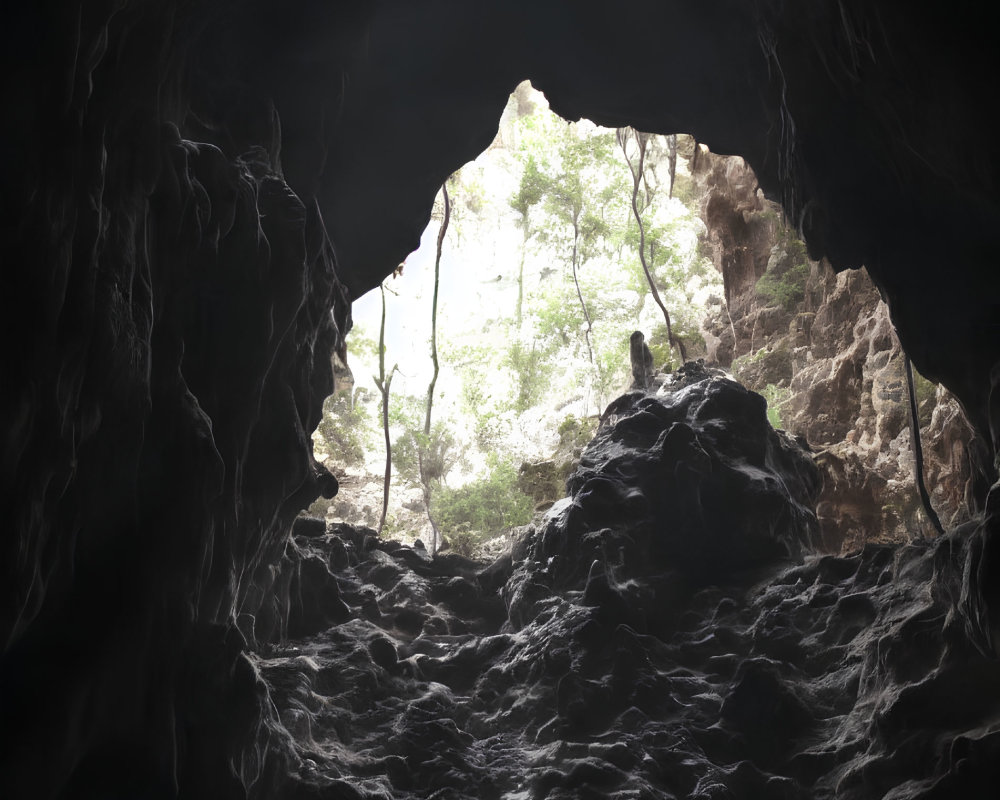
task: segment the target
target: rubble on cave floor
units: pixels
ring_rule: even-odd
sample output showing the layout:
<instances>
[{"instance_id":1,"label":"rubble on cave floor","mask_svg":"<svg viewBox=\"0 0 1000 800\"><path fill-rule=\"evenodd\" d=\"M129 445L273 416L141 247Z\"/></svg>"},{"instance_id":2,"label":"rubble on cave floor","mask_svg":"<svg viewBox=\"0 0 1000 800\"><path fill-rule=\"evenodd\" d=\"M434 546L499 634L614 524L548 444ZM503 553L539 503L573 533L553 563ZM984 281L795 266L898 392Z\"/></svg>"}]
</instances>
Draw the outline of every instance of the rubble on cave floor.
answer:
<instances>
[{"instance_id":1,"label":"rubble on cave floor","mask_svg":"<svg viewBox=\"0 0 1000 800\"><path fill-rule=\"evenodd\" d=\"M343 612L337 625L322 616L298 624L299 638L261 647L255 659L285 732L291 767L280 796L411 798L846 798L982 797L1000 776L1000 670L972 649L950 610L961 562L957 539L903 546L871 545L846 557L812 553L818 474L810 455L766 423L762 399L730 380L701 375L658 398L633 393L614 402L568 485L569 493L502 558L488 565L377 540L368 529L341 525L319 535L295 537L296 558L324 562ZM302 571L295 592L307 597L315 574Z\"/></svg>"}]
</instances>

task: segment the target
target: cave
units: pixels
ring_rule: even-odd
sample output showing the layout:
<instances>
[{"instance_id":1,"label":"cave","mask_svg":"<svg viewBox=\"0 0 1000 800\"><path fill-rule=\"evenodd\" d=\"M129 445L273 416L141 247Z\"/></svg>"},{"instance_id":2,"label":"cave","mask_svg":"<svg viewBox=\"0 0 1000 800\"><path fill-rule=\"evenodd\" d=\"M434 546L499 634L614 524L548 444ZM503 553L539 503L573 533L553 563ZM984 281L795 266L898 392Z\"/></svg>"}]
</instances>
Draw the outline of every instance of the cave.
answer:
<instances>
[{"instance_id":1,"label":"cave","mask_svg":"<svg viewBox=\"0 0 1000 800\"><path fill-rule=\"evenodd\" d=\"M665 2L347 2L254 0L93 2L23 3L4 10L2 465L0 796L14 798L698 797L989 798L1000 784L998 537L1000 533L1000 302L994 260L1000 252L1000 210L989 99L1000 57L977 5L941 8L856 0ZM416 247L442 181L491 142L511 90L529 78L562 117L662 133L688 132L716 153L741 155L805 238L810 254L840 271L865 266L889 307L898 336L917 369L956 395L976 433L972 518L932 543L807 558L817 485L808 458L760 426L760 404L735 384L691 383L673 405L623 399L605 439L641 453L628 475L594 451L567 486L574 502L503 564L475 572L454 559L434 568L357 530L290 538L295 517L318 497L336 494L338 480L314 460L309 436L334 385L330 361L351 326L351 302L377 285ZM364 586L407 568L443 603L476 609L466 630L436 630L458 649L403 653L373 627L381 612ZM419 689L392 730L397 744L365 739L315 697L347 691L357 713L388 687ZM536 761L488 736L490 715L455 705L492 658L498 665L474 700L532 738ZM680 513L688 520L642 550L646 522L622 532L618 517ZM303 755L321 720L340 737L320 761ZM518 682L531 682L552 723L530 719ZM729 469L747 447L774 475ZM623 566L652 560L671 570L633 580ZM395 631L423 624L413 611L394 615ZM728 533L688 546L705 524ZM294 643L325 635L323 655ZM726 436L706 413L729 419Z\"/></svg>"}]
</instances>

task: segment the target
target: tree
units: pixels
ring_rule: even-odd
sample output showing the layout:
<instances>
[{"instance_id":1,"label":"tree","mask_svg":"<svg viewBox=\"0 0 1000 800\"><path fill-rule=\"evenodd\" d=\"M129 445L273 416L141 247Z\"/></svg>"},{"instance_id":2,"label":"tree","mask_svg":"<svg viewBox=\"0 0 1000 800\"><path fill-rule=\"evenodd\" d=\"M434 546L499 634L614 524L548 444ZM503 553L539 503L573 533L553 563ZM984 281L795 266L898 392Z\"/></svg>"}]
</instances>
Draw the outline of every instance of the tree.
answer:
<instances>
[{"instance_id":1,"label":"tree","mask_svg":"<svg viewBox=\"0 0 1000 800\"><path fill-rule=\"evenodd\" d=\"M654 301L659 307L663 315L669 343L677 346L682 364L687 360L686 350L682 340L674 335L670 315L659 294L647 260L647 242L643 213L652 205L652 194L646 170L646 153L650 135L630 127L617 129L617 141L627 164L632 177L633 187L631 197L631 207L639 232L638 252L640 263ZM676 171L676 136L671 137L672 145L669 149L670 179L670 197L672 194ZM629 155L629 142L635 142L635 155ZM640 201L640 188L643 189Z\"/></svg>"},{"instance_id":2,"label":"tree","mask_svg":"<svg viewBox=\"0 0 1000 800\"><path fill-rule=\"evenodd\" d=\"M389 406L391 381L398 368L398 364L394 364L392 368L387 374L385 368L385 329L386 315L385 286L384 282L380 286L382 306L378 349L379 359L379 374L373 377L381 395L381 403L383 427L386 455L383 485L383 504L377 532L380 536L384 528L387 515L392 468L392 449L389 425ZM398 271L393 274L398 275Z\"/></svg>"},{"instance_id":3,"label":"tree","mask_svg":"<svg viewBox=\"0 0 1000 800\"><path fill-rule=\"evenodd\" d=\"M524 137L526 147L534 145L542 132L549 136L550 147L539 154L526 156L519 188L510 201L511 207L519 214L525 248L532 237L560 254L572 283L575 304L579 310L583 343L598 388L606 383L606 360L596 355L593 341L595 319L581 273L587 263L607 252L613 229L621 224L623 216L624 183L613 167L613 140L610 134L558 122L555 126L529 126L528 131L533 135ZM517 316L519 326L523 319L522 300ZM535 226L531 226L532 214L535 209ZM523 288L523 272L519 280Z\"/></svg>"},{"instance_id":4,"label":"tree","mask_svg":"<svg viewBox=\"0 0 1000 800\"><path fill-rule=\"evenodd\" d=\"M524 287L524 272L528 243L534 232L531 226L531 209L542 201L545 180L533 155L529 153L524 163L518 190L509 200L509 205L519 216L517 224L522 233L522 244L520 252L518 275L518 293L515 316L518 331L520 331L523 321Z\"/></svg>"},{"instance_id":5,"label":"tree","mask_svg":"<svg viewBox=\"0 0 1000 800\"><path fill-rule=\"evenodd\" d=\"M494 456L488 459L486 474L458 488L445 487L439 492L438 513L443 529L448 530L453 549L469 556L473 555L476 547L487 537L513 527L526 524L531 520L532 510L532 499L518 488L518 471L512 462Z\"/></svg>"},{"instance_id":6,"label":"tree","mask_svg":"<svg viewBox=\"0 0 1000 800\"><path fill-rule=\"evenodd\" d=\"M412 396L401 396L394 407L392 417L394 427L402 430L395 442L391 452L397 475L408 486L420 489L425 511L432 526L431 552L436 553L440 545L440 540L437 520L428 511L431 500L439 488L446 484L447 476L462 457L455 438L445 422L435 422L425 434L420 418L426 411L426 399Z\"/></svg>"},{"instance_id":7,"label":"tree","mask_svg":"<svg viewBox=\"0 0 1000 800\"><path fill-rule=\"evenodd\" d=\"M440 266L444 239L447 231L450 217L450 202L446 182L442 185L443 207L443 217L437 239L434 276L434 285L431 315L431 336L430 343L433 371L427 392L422 446L418 448L419 472L425 508L432 530L431 554L436 554L439 544L439 532L431 508L431 489L433 481L443 478L443 459L438 459L431 449L432 413L435 388L439 373L439 366L437 346L437 318L440 276Z\"/></svg>"}]
</instances>

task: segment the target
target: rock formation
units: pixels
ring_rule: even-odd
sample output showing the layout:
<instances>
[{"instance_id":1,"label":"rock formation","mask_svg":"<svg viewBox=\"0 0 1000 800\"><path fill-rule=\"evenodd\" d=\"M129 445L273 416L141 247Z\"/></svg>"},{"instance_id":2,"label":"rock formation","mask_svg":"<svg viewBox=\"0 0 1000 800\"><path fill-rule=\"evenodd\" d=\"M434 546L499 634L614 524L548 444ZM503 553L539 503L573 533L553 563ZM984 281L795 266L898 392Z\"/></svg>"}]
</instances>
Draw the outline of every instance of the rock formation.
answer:
<instances>
[{"instance_id":1,"label":"rock formation","mask_svg":"<svg viewBox=\"0 0 1000 800\"><path fill-rule=\"evenodd\" d=\"M388 274L415 247L443 178L490 143L510 90L528 76L563 116L666 133L688 131L719 153L740 153L804 233L812 255L840 270L865 264L917 369L953 392L989 449L974 475L975 518L925 558L869 555L794 572L753 614L781 628L742 672L722 705L658 655L663 672L645 667L646 642L623 632L610 645L623 652L617 683L581 673L545 701L572 721L611 690L650 691L647 706L667 725L673 697L716 713L756 751L716 751L719 767L666 791L703 797L789 795L788 779L830 794L971 795L993 776L995 666L977 653L995 654L1000 487L994 488L1000 419L998 307L994 266L1000 234L989 89L998 73L992 32L976 7L861 2L641 2L628 10L600 2L352 2L44 0L5 8L0 34L4 85L0 318L3 322L0 590L0 796L18 798L275 796L307 733L290 691L250 650L265 636L293 636L349 617L325 558L287 540L295 512L337 484L312 458L309 437L331 384L330 356L350 324L349 303ZM844 748L799 750L847 708L794 687L802 674L836 642L848 647L859 624L877 643L857 656L860 710L832 734ZM563 751L549 741L533 794L589 793L630 780L633 758L601 741ZM510 605L539 613L517 623L519 659L499 682L512 723L527 725L517 703L535 668L567 675L566 655L543 653L547 586L531 578ZM463 758L464 727L446 722L447 692L431 686L425 702L412 702L399 747L435 736L442 746L393 763L405 782ZM392 641L372 641L355 668L341 660L325 678L327 697L341 685L362 715L373 664L392 667ZM705 743L677 742L678 729L654 730L643 775L673 774L675 757L724 738L709 726ZM580 606L625 613L633 597L596 560ZM619 489L595 479L582 513L608 516ZM686 625L693 658L712 632L695 602ZM779 513L781 489L735 469ZM293 788L285 796L361 795L343 784L329 789ZM759 719L781 719L771 738L751 735ZM747 643L720 641L719 669ZM722 599L713 615L740 615L743 601ZM825 685L839 698L852 696L854 678ZM418 612L394 616L394 625L416 629ZM596 611L568 612L560 627ZM532 552L555 554L546 538ZM583 639L605 630L580 625ZM309 599L313 578L326 587Z\"/></svg>"},{"instance_id":2,"label":"rock formation","mask_svg":"<svg viewBox=\"0 0 1000 800\"><path fill-rule=\"evenodd\" d=\"M812 511L820 476L808 453L767 424L761 398L730 381L689 370L657 399L634 392L617 400L570 481L570 495L504 557L486 568L451 554L431 561L425 552L375 538L371 530L338 525L321 537L294 537L282 566L294 595L337 601L325 616L317 604L293 605L291 638L262 646L253 660L280 715L269 753L283 767L263 769L267 797L453 797L872 798L987 797L997 779L996 707L980 701L1000 684L991 662L970 647L955 618L942 625L957 585L938 578L952 571L961 553L962 535L904 547L872 544L846 557L806 555L818 525Z\"/></svg>"},{"instance_id":3,"label":"rock formation","mask_svg":"<svg viewBox=\"0 0 1000 800\"><path fill-rule=\"evenodd\" d=\"M825 482L818 509L825 546L831 551L856 549L869 541L902 541L936 534L922 510L916 486L902 350L887 308L864 269L834 273L827 262L810 261L802 244L781 216L781 208L764 197L749 166L739 157L721 157L700 149L694 179L702 196L702 216L708 229L707 241L725 284L727 305L708 320L705 333L710 344L709 360L728 368L749 388L769 395L785 428L802 437L817 451ZM935 507L951 528L969 518L974 502L970 485L981 446L955 397L921 379L921 438L925 452L925 469Z\"/></svg>"}]
</instances>

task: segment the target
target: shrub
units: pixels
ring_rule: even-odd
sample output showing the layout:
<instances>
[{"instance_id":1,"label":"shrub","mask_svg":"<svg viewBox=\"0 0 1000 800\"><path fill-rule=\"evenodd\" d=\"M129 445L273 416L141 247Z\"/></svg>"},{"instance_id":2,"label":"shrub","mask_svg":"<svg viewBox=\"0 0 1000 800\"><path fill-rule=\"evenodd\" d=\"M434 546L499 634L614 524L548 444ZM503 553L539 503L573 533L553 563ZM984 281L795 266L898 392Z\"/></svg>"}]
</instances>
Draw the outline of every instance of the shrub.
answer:
<instances>
[{"instance_id":1,"label":"shrub","mask_svg":"<svg viewBox=\"0 0 1000 800\"><path fill-rule=\"evenodd\" d=\"M803 242L787 232L773 251L766 271L756 283L755 288L758 295L772 307L780 307L789 312L804 299L806 283L810 272L806 248Z\"/></svg>"},{"instance_id":2,"label":"shrub","mask_svg":"<svg viewBox=\"0 0 1000 800\"><path fill-rule=\"evenodd\" d=\"M444 481L451 470L461 459L462 453L454 436L443 422L433 424L429 435L424 434L422 430L412 429L406 431L393 443L392 457L398 475L410 486L421 486L424 481L431 482Z\"/></svg>"},{"instance_id":3,"label":"shrub","mask_svg":"<svg viewBox=\"0 0 1000 800\"><path fill-rule=\"evenodd\" d=\"M577 447L585 446L593 438L596 428L596 422L591 419L567 415L558 426L559 442L559 448L571 451Z\"/></svg>"},{"instance_id":4,"label":"shrub","mask_svg":"<svg viewBox=\"0 0 1000 800\"><path fill-rule=\"evenodd\" d=\"M487 476L457 488L443 487L435 494L432 506L432 512L443 535L456 547L456 539L463 543L459 546L466 550L473 546L466 540L473 539L477 543L506 529L530 522L533 508L531 499L517 488L517 471L512 462L495 460L490 466Z\"/></svg>"},{"instance_id":5,"label":"shrub","mask_svg":"<svg viewBox=\"0 0 1000 800\"><path fill-rule=\"evenodd\" d=\"M809 263L801 263L780 274L771 271L765 272L757 282L755 287L758 295L767 301L769 305L780 307L787 311L791 311L794 307L804 299L806 280L809 274Z\"/></svg>"},{"instance_id":6,"label":"shrub","mask_svg":"<svg viewBox=\"0 0 1000 800\"><path fill-rule=\"evenodd\" d=\"M766 387L761 393L767 402L767 417L769 422L774 429L782 429L782 422L780 408L788 399L790 394L790 390L770 383Z\"/></svg>"},{"instance_id":7,"label":"shrub","mask_svg":"<svg viewBox=\"0 0 1000 800\"><path fill-rule=\"evenodd\" d=\"M550 370L548 354L534 343L528 346L515 339L508 346L501 363L510 369L516 377L513 407L519 413L523 413L540 401L549 385L548 379Z\"/></svg>"}]
</instances>

